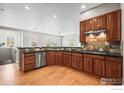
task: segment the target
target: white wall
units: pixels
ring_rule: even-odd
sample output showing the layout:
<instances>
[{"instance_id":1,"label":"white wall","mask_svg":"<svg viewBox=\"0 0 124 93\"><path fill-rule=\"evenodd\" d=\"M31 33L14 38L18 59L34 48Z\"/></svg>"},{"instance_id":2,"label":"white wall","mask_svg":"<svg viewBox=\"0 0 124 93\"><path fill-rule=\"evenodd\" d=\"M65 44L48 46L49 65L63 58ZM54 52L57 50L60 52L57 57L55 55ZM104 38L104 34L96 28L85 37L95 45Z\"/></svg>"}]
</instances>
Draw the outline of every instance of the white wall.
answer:
<instances>
[{"instance_id":1,"label":"white wall","mask_svg":"<svg viewBox=\"0 0 124 93\"><path fill-rule=\"evenodd\" d=\"M105 3L107 4L103 4L95 8L89 10L81 14L80 20L85 20L93 17L107 13L115 10L120 9L120 4L118 3Z\"/></svg>"},{"instance_id":2,"label":"white wall","mask_svg":"<svg viewBox=\"0 0 124 93\"><path fill-rule=\"evenodd\" d=\"M124 48L124 4L121 4L122 14L122 38L123 50ZM123 85L124 85L124 60L123 59ZM123 58L124 59L124 55L123 57ZM124 50L123 53L124 54Z\"/></svg>"}]
</instances>

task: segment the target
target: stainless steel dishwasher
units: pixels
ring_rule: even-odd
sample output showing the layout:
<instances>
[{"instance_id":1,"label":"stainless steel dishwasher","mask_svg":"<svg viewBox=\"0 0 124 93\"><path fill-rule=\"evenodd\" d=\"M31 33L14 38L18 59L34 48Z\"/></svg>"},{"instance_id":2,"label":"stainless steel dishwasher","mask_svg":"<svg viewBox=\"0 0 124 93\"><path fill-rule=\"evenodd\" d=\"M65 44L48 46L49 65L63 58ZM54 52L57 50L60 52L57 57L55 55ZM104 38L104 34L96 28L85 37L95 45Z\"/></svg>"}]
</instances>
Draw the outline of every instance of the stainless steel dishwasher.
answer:
<instances>
[{"instance_id":1,"label":"stainless steel dishwasher","mask_svg":"<svg viewBox=\"0 0 124 93\"><path fill-rule=\"evenodd\" d=\"M44 52L37 52L36 54L35 52L36 61L35 68L38 68L46 65L46 53Z\"/></svg>"}]
</instances>

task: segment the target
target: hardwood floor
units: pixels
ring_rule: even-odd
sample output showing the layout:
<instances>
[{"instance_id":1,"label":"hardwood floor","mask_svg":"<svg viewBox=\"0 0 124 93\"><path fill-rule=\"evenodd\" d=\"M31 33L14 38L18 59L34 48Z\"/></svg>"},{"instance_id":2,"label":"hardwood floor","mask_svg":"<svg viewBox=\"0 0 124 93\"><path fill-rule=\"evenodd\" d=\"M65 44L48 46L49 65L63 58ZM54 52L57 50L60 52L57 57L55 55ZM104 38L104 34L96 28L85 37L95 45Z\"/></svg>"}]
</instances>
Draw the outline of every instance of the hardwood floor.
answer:
<instances>
[{"instance_id":1,"label":"hardwood floor","mask_svg":"<svg viewBox=\"0 0 124 93\"><path fill-rule=\"evenodd\" d=\"M52 66L48 66L38 69L24 73L19 70L18 64L8 64L10 65L6 65L0 66L0 85L101 85L100 80L99 78L93 76L86 73L83 73L73 69L63 66L55 66L57 65Z\"/></svg>"}]
</instances>

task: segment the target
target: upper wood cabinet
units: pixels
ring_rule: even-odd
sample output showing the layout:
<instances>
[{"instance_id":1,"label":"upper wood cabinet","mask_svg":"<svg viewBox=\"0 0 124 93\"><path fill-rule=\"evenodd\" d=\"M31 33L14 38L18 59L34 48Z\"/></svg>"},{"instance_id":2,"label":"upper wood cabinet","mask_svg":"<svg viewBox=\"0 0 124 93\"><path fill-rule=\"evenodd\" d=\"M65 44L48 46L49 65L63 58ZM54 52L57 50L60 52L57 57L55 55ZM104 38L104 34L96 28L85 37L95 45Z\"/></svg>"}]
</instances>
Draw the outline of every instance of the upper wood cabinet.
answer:
<instances>
[{"instance_id":1,"label":"upper wood cabinet","mask_svg":"<svg viewBox=\"0 0 124 93\"><path fill-rule=\"evenodd\" d=\"M107 41L110 42L116 42L121 40L121 10L118 10L107 14Z\"/></svg>"},{"instance_id":2,"label":"upper wood cabinet","mask_svg":"<svg viewBox=\"0 0 124 93\"><path fill-rule=\"evenodd\" d=\"M78 70L82 70L83 68L83 63L82 54L78 53L72 53L72 68L74 68Z\"/></svg>"},{"instance_id":3,"label":"upper wood cabinet","mask_svg":"<svg viewBox=\"0 0 124 93\"><path fill-rule=\"evenodd\" d=\"M95 17L92 18L84 21L80 22L80 39L81 43L84 42L86 42L86 38L85 38L84 34L81 34L88 31L93 31L101 29L106 29L107 31L106 38L107 36L107 41L110 42L120 42L121 40L121 10L118 10L105 14Z\"/></svg>"},{"instance_id":4,"label":"upper wood cabinet","mask_svg":"<svg viewBox=\"0 0 124 93\"><path fill-rule=\"evenodd\" d=\"M80 42L82 43L86 42L86 35L85 37L84 33L86 30L86 22L85 21L81 21L80 24Z\"/></svg>"},{"instance_id":5,"label":"upper wood cabinet","mask_svg":"<svg viewBox=\"0 0 124 93\"><path fill-rule=\"evenodd\" d=\"M86 31L93 31L94 29L94 19L88 19L90 20L86 20Z\"/></svg>"},{"instance_id":6,"label":"upper wood cabinet","mask_svg":"<svg viewBox=\"0 0 124 93\"><path fill-rule=\"evenodd\" d=\"M106 29L106 15L104 14L105 15L101 15L88 20L86 20L86 31L93 31L101 29Z\"/></svg>"},{"instance_id":7,"label":"upper wood cabinet","mask_svg":"<svg viewBox=\"0 0 124 93\"><path fill-rule=\"evenodd\" d=\"M106 29L106 15L100 15L102 16L95 17L94 20L94 28L95 30L102 29Z\"/></svg>"},{"instance_id":8,"label":"upper wood cabinet","mask_svg":"<svg viewBox=\"0 0 124 93\"><path fill-rule=\"evenodd\" d=\"M47 63L48 65L52 65L56 64L56 53L54 52L47 52Z\"/></svg>"}]
</instances>

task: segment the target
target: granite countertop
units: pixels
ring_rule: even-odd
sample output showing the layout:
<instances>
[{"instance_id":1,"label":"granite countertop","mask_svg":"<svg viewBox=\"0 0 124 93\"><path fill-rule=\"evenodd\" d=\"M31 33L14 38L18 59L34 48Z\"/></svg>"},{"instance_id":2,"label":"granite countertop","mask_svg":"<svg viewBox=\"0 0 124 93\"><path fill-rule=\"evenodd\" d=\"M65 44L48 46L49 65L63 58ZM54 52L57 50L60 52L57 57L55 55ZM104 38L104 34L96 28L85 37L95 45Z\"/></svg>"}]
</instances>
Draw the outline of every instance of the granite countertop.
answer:
<instances>
[{"instance_id":1,"label":"granite countertop","mask_svg":"<svg viewBox=\"0 0 124 93\"><path fill-rule=\"evenodd\" d=\"M85 54L89 54L96 55L105 56L118 57L122 57L122 55L121 54L117 54L108 52L101 52L89 51L77 50L73 50L67 49L69 50L61 49L46 49L40 50L42 49L38 50L33 50L35 49L31 50L30 49L26 51L27 50L22 49L24 50L20 50L21 53L28 53L41 52L46 52L50 51L59 52L57 51L66 52L79 53Z\"/></svg>"}]
</instances>

